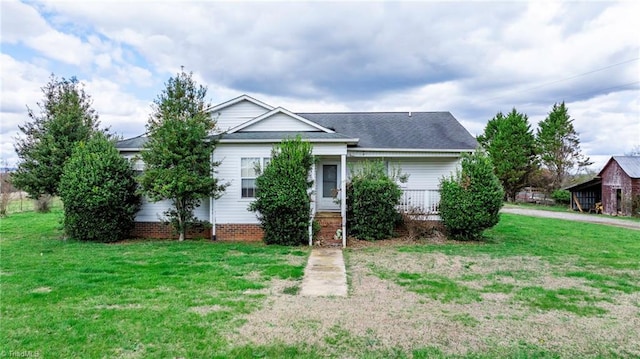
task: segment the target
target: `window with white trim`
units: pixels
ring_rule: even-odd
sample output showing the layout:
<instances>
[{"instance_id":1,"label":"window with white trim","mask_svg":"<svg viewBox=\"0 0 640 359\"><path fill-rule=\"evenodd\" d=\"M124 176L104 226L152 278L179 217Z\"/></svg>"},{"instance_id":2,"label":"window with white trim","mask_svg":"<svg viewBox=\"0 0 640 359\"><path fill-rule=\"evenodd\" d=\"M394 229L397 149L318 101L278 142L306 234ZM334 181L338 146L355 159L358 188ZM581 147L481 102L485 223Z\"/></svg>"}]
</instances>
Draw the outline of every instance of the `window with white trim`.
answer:
<instances>
[{"instance_id":1,"label":"window with white trim","mask_svg":"<svg viewBox=\"0 0 640 359\"><path fill-rule=\"evenodd\" d=\"M241 198L256 198L256 179L260 174L261 171L268 165L270 158L251 157L249 158L241 158Z\"/></svg>"}]
</instances>

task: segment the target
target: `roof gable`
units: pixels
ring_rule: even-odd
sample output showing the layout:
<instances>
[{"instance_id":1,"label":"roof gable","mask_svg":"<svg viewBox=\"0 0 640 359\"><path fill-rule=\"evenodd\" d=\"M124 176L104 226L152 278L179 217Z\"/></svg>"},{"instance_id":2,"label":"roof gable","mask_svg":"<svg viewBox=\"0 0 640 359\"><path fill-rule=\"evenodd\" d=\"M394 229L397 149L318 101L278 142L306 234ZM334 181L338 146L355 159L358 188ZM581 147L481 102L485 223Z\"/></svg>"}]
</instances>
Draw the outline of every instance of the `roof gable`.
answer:
<instances>
[{"instance_id":1,"label":"roof gable","mask_svg":"<svg viewBox=\"0 0 640 359\"><path fill-rule=\"evenodd\" d=\"M269 105L254 98L245 94L242 95L230 100L214 106L207 109L208 112L214 113L237 104L243 101L246 101L263 108L267 111L273 110L275 108Z\"/></svg>"},{"instance_id":2,"label":"roof gable","mask_svg":"<svg viewBox=\"0 0 640 359\"><path fill-rule=\"evenodd\" d=\"M310 120L293 113L283 108L279 107L231 129L227 133L245 132L252 131L298 131L302 132L317 131L328 133L334 133L335 131L324 127Z\"/></svg>"},{"instance_id":3,"label":"roof gable","mask_svg":"<svg viewBox=\"0 0 640 359\"><path fill-rule=\"evenodd\" d=\"M618 164L621 169L631 178L640 178L640 156L612 156L602 169L597 176L601 176L607 167L614 161Z\"/></svg>"},{"instance_id":4,"label":"roof gable","mask_svg":"<svg viewBox=\"0 0 640 359\"><path fill-rule=\"evenodd\" d=\"M336 113L293 113L281 107L274 108L247 95L243 95L208 109L217 116L218 124L229 140L236 137L238 141L270 140L294 133L306 134L310 136L330 134L341 135L317 138L317 140L337 140L348 143L354 151L373 152L393 151L436 152L466 152L475 150L478 144L476 140L453 116L450 112L358 112ZM145 138L138 138L118 142L118 149L141 147Z\"/></svg>"}]
</instances>

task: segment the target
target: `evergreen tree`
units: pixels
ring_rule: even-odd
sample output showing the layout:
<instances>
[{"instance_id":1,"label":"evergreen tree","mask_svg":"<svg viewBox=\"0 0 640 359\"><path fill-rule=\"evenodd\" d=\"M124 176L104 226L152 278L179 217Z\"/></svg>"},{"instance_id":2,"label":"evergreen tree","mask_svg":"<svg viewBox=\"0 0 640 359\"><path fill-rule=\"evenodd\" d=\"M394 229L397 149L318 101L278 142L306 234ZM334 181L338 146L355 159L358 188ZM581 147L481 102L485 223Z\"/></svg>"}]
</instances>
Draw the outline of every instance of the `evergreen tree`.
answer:
<instances>
[{"instance_id":1,"label":"evergreen tree","mask_svg":"<svg viewBox=\"0 0 640 359\"><path fill-rule=\"evenodd\" d=\"M134 173L130 163L122 157L111 141L103 133L96 133L89 141L78 143L72 155L66 163L60 182L59 194L64 204L64 218L63 223L66 234L75 239L80 240L107 242L111 242L126 238L133 225L135 216L140 207L141 201L140 197L137 193L137 183L134 178Z\"/></svg>"},{"instance_id":2,"label":"evergreen tree","mask_svg":"<svg viewBox=\"0 0 640 359\"><path fill-rule=\"evenodd\" d=\"M495 172L503 187L508 200L513 201L518 191L526 186L528 177L535 168L535 139L526 114L519 113L515 108L505 116L500 112L487 123L483 135L478 136L478 141L488 153L494 165Z\"/></svg>"},{"instance_id":3,"label":"evergreen tree","mask_svg":"<svg viewBox=\"0 0 640 359\"><path fill-rule=\"evenodd\" d=\"M23 190L32 198L37 199L45 195L53 196L58 194L59 183L65 163L71 155L76 144L81 141L87 141L92 134L99 131L98 115L92 107L91 97L87 94L76 78L66 79L59 79L52 75L49 81L42 89L44 96L43 102L38 103L40 110L39 114L28 108L28 115L31 121L18 128L25 136L17 139L15 149L20 159L17 170L13 176L14 185Z\"/></svg>"},{"instance_id":4,"label":"evergreen tree","mask_svg":"<svg viewBox=\"0 0 640 359\"><path fill-rule=\"evenodd\" d=\"M201 204L201 201L210 197L219 197L225 189L214 176L214 170L220 163L210 161L217 142L208 136L216 127L216 123L206 109L211 105L205 101L207 89L194 81L191 73L187 74L183 71L167 81L166 87L154 102L152 106L154 110L147 123L148 139L140 155L146 167L140 178L143 193L152 201L171 200L173 207L166 211L165 215L179 235L179 241L184 240L187 228L195 222L194 209Z\"/></svg>"},{"instance_id":5,"label":"evergreen tree","mask_svg":"<svg viewBox=\"0 0 640 359\"><path fill-rule=\"evenodd\" d=\"M447 231L453 238L466 240L479 239L485 229L495 226L499 221L499 212L503 204L504 192L494 171L490 157L478 150L470 155L465 154L462 158L461 168L455 175L441 180L440 187L441 192L440 211L440 216Z\"/></svg>"},{"instance_id":6,"label":"evergreen tree","mask_svg":"<svg viewBox=\"0 0 640 359\"><path fill-rule=\"evenodd\" d=\"M258 218L264 231L264 241L268 244L295 245L303 244L307 241L309 224L311 219L310 196L310 191L313 181L309 180L309 175L313 164L312 145L298 136L294 139L286 139L273 147L270 162L256 180L256 200L250 204L249 211L258 212Z\"/></svg>"},{"instance_id":7,"label":"evergreen tree","mask_svg":"<svg viewBox=\"0 0 640 359\"><path fill-rule=\"evenodd\" d=\"M399 218L397 207L402 196L402 191L396 180L388 175L383 160L363 162L361 167L351 169L351 174L346 189L347 211L347 227L350 235L360 239L371 240L378 240L388 238L394 234L395 226ZM404 180L407 176L403 176L400 181Z\"/></svg>"},{"instance_id":8,"label":"evergreen tree","mask_svg":"<svg viewBox=\"0 0 640 359\"><path fill-rule=\"evenodd\" d=\"M579 137L573 126L573 121L568 113L568 109L563 101L561 104L554 104L553 109L544 120L540 122L536 137L538 150L542 164L553 173L553 181L551 185L552 189L557 189L563 186L567 177L572 169L577 166L579 168L591 165L590 159L581 153Z\"/></svg>"}]
</instances>

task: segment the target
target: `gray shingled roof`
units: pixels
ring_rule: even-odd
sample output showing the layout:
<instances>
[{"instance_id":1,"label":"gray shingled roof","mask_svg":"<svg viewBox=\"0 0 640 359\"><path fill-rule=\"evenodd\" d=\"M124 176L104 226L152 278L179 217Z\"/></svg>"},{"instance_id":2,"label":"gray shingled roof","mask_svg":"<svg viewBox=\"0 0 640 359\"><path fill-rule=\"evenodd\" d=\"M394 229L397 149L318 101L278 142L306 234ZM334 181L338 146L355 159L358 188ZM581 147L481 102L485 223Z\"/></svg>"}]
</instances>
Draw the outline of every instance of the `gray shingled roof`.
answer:
<instances>
[{"instance_id":1,"label":"gray shingled roof","mask_svg":"<svg viewBox=\"0 0 640 359\"><path fill-rule=\"evenodd\" d=\"M476 148L477 144L475 138L448 112L414 112L410 114L406 112L369 112L357 113L296 113L324 127L329 128L353 138L359 138L360 140L357 147L366 148L413 149L430 149L441 150L450 149L471 150Z\"/></svg>"},{"instance_id":2,"label":"gray shingled roof","mask_svg":"<svg viewBox=\"0 0 640 359\"><path fill-rule=\"evenodd\" d=\"M310 132L298 132L276 131L255 131L253 132L242 132L227 134L223 134L221 138L225 140L245 140L268 141L279 142L286 138L293 138L299 134L301 138L312 141L319 140L325 142L348 143L356 142L355 139L340 133ZM116 148L121 149L139 149L146 143L147 137L141 136L130 138L116 142ZM219 135L213 137L220 139Z\"/></svg>"},{"instance_id":3,"label":"gray shingled roof","mask_svg":"<svg viewBox=\"0 0 640 359\"><path fill-rule=\"evenodd\" d=\"M640 157L636 156L613 156L613 158L630 178L640 178Z\"/></svg>"},{"instance_id":4,"label":"gray shingled roof","mask_svg":"<svg viewBox=\"0 0 640 359\"><path fill-rule=\"evenodd\" d=\"M338 132L334 134L319 132L312 132L300 133L303 137L311 140L315 139L332 140L350 142L349 139L360 139L356 147L363 148L403 149L446 150L474 150L477 145L475 138L448 112L414 112L410 114L406 112L370 112L356 113L300 113L296 114L325 127ZM288 137L295 136L295 132L239 132L224 135L223 138L231 140L278 140ZM120 141L116 145L119 149L129 148L141 148L146 141L146 137L140 136Z\"/></svg>"},{"instance_id":5,"label":"gray shingled roof","mask_svg":"<svg viewBox=\"0 0 640 359\"><path fill-rule=\"evenodd\" d=\"M117 142L116 144L116 148L121 149L137 149L142 148L142 146L146 143L147 139L148 138L143 135L123 140Z\"/></svg>"}]
</instances>

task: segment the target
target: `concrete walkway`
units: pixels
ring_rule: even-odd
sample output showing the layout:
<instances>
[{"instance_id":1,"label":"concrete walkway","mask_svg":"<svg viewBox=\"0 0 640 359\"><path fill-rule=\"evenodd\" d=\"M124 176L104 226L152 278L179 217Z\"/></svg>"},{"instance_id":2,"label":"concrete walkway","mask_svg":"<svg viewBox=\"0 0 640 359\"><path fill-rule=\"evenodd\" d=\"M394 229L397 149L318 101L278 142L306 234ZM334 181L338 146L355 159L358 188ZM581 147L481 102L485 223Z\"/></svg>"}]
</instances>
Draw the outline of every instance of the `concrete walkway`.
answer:
<instances>
[{"instance_id":1,"label":"concrete walkway","mask_svg":"<svg viewBox=\"0 0 640 359\"><path fill-rule=\"evenodd\" d=\"M300 295L313 297L330 296L347 296L347 290L346 273L342 250L337 248L313 248L310 255L305 271L301 287Z\"/></svg>"}]
</instances>

